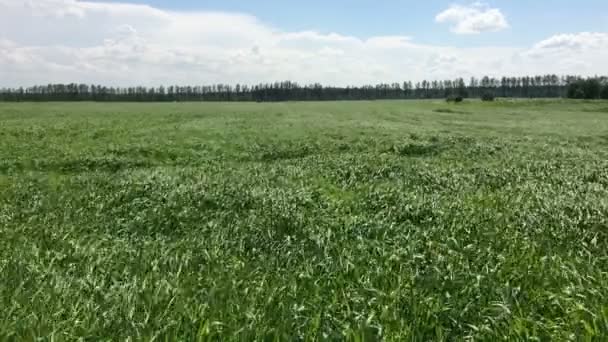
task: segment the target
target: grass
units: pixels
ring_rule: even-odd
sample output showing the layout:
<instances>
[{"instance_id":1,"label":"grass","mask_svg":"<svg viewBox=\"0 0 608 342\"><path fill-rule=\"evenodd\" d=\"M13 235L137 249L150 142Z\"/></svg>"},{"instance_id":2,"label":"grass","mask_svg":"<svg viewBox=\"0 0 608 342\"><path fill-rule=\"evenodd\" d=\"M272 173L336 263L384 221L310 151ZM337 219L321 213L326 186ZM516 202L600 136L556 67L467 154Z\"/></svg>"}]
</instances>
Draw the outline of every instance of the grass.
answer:
<instances>
[{"instance_id":1,"label":"grass","mask_svg":"<svg viewBox=\"0 0 608 342\"><path fill-rule=\"evenodd\" d=\"M326 340L600 340L608 335L608 132L607 102L522 100L481 103L447 104L442 101L399 101L256 104L244 103L176 103L164 104L30 103L0 104L0 339L17 340L51 339L62 340Z\"/></svg>"}]
</instances>

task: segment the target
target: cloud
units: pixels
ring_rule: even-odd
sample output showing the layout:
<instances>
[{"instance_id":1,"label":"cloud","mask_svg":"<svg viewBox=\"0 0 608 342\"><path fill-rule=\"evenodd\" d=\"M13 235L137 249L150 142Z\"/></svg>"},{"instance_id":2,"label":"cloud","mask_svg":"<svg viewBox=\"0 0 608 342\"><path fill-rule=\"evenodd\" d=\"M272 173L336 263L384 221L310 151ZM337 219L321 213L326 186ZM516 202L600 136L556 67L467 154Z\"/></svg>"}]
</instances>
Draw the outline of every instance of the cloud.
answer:
<instances>
[{"instance_id":1,"label":"cloud","mask_svg":"<svg viewBox=\"0 0 608 342\"><path fill-rule=\"evenodd\" d=\"M488 75L494 76L551 73L594 74L603 72L608 50L604 33L587 33L554 36L529 47L490 47L464 48L420 44L413 38L402 36L378 36L365 39L345 34L310 31L286 31L268 25L249 15L236 13L210 12L179 12L163 10L144 5L63 0L0 0L0 87L64 82L93 83L111 85L135 85L237 83L250 84L288 79L302 83L319 82L336 85L357 85L381 82L398 82L406 80L439 79Z\"/></svg>"},{"instance_id":2,"label":"cloud","mask_svg":"<svg viewBox=\"0 0 608 342\"><path fill-rule=\"evenodd\" d=\"M535 50L571 50L598 49L605 48L608 44L608 33L603 33L581 32L583 33L571 34L563 34L555 35L538 43L534 47Z\"/></svg>"},{"instance_id":3,"label":"cloud","mask_svg":"<svg viewBox=\"0 0 608 342\"><path fill-rule=\"evenodd\" d=\"M509 27L507 20L500 10L496 8L491 8L486 4L477 2L467 6L457 5L453 5L447 9L438 14L435 19L437 23L448 23L452 24L451 31L457 34L477 34L485 32L494 32L503 30Z\"/></svg>"},{"instance_id":4,"label":"cloud","mask_svg":"<svg viewBox=\"0 0 608 342\"><path fill-rule=\"evenodd\" d=\"M528 66L541 68L546 68L549 64L555 73L591 75L606 73L605 62L608 58L608 33L596 32L580 32L582 33L564 34L557 34L541 41L519 54L519 58L524 61Z\"/></svg>"},{"instance_id":5,"label":"cloud","mask_svg":"<svg viewBox=\"0 0 608 342\"><path fill-rule=\"evenodd\" d=\"M525 57L528 57L533 63L537 61L544 62L549 56L552 60L554 67L569 70L585 70L589 73L605 73L605 68L597 70L593 68L604 66L608 57L608 33L594 32L583 32L572 34L558 34L536 43L533 47L521 54Z\"/></svg>"},{"instance_id":6,"label":"cloud","mask_svg":"<svg viewBox=\"0 0 608 342\"><path fill-rule=\"evenodd\" d=\"M373 37L367 40L366 43L371 46L379 48L392 49L404 48L413 45L411 42L409 37L397 36L381 36L377 37Z\"/></svg>"}]
</instances>

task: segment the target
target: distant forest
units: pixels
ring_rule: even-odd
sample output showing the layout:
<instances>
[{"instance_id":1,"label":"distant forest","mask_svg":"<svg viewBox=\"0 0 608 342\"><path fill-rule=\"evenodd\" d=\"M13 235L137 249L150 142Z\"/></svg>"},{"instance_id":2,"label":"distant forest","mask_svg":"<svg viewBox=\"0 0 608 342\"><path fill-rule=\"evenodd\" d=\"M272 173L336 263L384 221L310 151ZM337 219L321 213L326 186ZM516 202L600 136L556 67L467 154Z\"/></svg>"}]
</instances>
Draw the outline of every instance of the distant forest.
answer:
<instances>
[{"instance_id":1,"label":"distant forest","mask_svg":"<svg viewBox=\"0 0 608 342\"><path fill-rule=\"evenodd\" d=\"M564 97L586 99L608 99L608 77L583 78L578 76L569 76L545 75L529 77L505 77L498 79L489 77L453 80L412 82L346 87L324 86L320 84L302 85L288 81L254 85L244 85L238 84L234 86L222 84L205 86L115 87L81 84L53 84L20 88L0 88L0 101L131 101L135 102L168 101L253 101L262 102L285 101L371 100L394 99L437 99L454 97L471 98L497 97L518 98L555 98Z\"/></svg>"}]
</instances>

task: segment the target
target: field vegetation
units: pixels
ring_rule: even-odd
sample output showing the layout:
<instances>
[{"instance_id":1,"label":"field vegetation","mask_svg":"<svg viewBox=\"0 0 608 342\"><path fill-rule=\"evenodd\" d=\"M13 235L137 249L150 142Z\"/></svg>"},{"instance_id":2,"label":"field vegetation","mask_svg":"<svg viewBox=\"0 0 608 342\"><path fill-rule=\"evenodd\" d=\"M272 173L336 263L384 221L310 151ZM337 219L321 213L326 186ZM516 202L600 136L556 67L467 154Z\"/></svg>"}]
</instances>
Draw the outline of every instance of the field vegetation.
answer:
<instances>
[{"instance_id":1,"label":"field vegetation","mask_svg":"<svg viewBox=\"0 0 608 342\"><path fill-rule=\"evenodd\" d=\"M608 333L608 102L568 100L496 100L492 102L394 101L253 103L0 103L0 339L29 340L253 340L447 341L452 340L602 340Z\"/></svg>"}]
</instances>

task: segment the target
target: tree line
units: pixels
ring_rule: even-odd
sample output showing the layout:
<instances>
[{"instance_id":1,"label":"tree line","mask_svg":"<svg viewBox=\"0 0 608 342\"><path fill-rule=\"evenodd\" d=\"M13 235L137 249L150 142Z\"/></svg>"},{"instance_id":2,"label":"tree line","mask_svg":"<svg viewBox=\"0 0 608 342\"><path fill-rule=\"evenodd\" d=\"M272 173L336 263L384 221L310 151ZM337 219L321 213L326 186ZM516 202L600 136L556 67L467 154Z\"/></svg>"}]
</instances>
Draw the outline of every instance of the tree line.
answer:
<instances>
[{"instance_id":1,"label":"tree line","mask_svg":"<svg viewBox=\"0 0 608 342\"><path fill-rule=\"evenodd\" d=\"M300 101L353 100L406 99L434 99L454 97L471 98L479 98L485 96L519 98L552 98L565 97L591 99L608 98L608 77L583 78L578 76L543 75L537 76L492 78L490 77L450 80L411 82L345 87L324 86L319 83L304 85L289 81L251 85L233 85L220 84L204 86L114 87L83 84L54 84L15 88L0 88L0 101L139 101L143 102L160 101Z\"/></svg>"}]
</instances>

